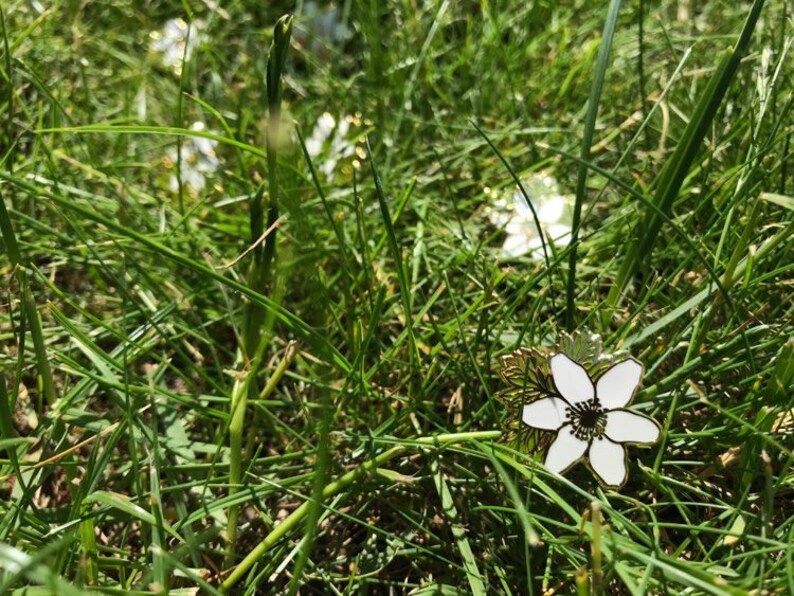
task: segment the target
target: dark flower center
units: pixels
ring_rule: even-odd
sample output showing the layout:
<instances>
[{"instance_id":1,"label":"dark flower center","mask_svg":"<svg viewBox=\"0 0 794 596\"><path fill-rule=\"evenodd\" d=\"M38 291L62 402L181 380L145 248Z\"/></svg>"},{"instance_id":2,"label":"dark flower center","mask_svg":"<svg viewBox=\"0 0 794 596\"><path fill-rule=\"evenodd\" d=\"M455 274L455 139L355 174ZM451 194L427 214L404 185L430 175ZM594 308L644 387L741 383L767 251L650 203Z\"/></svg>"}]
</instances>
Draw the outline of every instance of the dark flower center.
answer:
<instances>
[{"instance_id":1,"label":"dark flower center","mask_svg":"<svg viewBox=\"0 0 794 596\"><path fill-rule=\"evenodd\" d=\"M566 408L566 412L571 423L572 427L573 435L580 440L588 441L595 437L600 437L603 435L606 423L606 410L602 408L597 398L595 397L584 402L577 403Z\"/></svg>"}]
</instances>

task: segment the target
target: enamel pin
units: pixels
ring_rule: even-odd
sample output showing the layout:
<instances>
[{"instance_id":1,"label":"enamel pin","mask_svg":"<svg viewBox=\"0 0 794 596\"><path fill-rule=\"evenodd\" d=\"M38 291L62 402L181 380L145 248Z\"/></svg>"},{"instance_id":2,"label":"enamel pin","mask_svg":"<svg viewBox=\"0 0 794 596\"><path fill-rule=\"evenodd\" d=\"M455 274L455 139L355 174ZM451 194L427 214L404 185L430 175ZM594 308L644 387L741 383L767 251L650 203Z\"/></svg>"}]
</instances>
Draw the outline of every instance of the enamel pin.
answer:
<instances>
[{"instance_id":1,"label":"enamel pin","mask_svg":"<svg viewBox=\"0 0 794 596\"><path fill-rule=\"evenodd\" d=\"M531 348L522 348L502 358L501 376L509 386L500 395L507 408L505 440L531 452L545 452L544 465L550 471L562 473L584 460L602 485L613 489L622 487L628 475L626 444L653 444L659 439L660 427L653 419L628 409L640 385L644 369L642 364L628 356L606 356L601 353L601 338L595 334L577 333L570 336L562 333L557 349L547 352Z\"/></svg>"}]
</instances>

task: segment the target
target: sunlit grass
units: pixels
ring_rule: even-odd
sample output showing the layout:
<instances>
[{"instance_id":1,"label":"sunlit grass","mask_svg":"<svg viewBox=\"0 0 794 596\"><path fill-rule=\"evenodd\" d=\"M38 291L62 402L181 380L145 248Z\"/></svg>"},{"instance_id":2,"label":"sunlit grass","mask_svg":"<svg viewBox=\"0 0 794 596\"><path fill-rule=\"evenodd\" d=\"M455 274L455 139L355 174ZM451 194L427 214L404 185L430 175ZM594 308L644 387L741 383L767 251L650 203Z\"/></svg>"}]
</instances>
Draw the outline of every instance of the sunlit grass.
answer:
<instances>
[{"instance_id":1,"label":"sunlit grass","mask_svg":"<svg viewBox=\"0 0 794 596\"><path fill-rule=\"evenodd\" d=\"M576 6L547 2L343 2L336 13L306 2L188 4L82 3L11 0L0 7L0 230L2 234L0 318L0 594L37 586L38 593L118 592L339 593L794 593L794 576L792 275L792 43L790 7L780 0L752 4L671 2ZM663 425L659 445L632 451L629 482L620 492L604 491L579 467L561 478L503 442L498 359L520 346L548 346L565 327L597 331L610 351L626 349L647 368L635 407ZM505 233L490 222L487 208L535 171L550 172L576 201L579 242L508 260L501 251ZM150 34L177 17L191 24L188 60L178 68L152 51ZM203 165L204 188L190 184L190 159L176 148L189 139L213 141L219 168ZM324 145L305 142L325 112L338 128ZM279 17L294 12L292 39L270 50Z\"/></svg>"}]
</instances>

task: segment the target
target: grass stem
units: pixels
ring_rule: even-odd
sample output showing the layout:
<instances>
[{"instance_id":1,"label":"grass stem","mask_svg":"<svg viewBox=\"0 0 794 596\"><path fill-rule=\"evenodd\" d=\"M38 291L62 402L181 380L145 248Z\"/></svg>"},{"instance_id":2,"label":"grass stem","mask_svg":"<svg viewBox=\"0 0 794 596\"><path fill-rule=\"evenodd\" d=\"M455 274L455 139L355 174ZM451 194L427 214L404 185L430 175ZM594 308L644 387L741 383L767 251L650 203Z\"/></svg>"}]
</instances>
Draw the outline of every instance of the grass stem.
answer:
<instances>
[{"instance_id":1,"label":"grass stem","mask_svg":"<svg viewBox=\"0 0 794 596\"><path fill-rule=\"evenodd\" d=\"M576 324L576 277L578 253L578 247L582 208L587 189L586 185L588 169L585 164L589 161L599 106L613 40L617 23L618 12L621 4L621 0L611 0L608 11L595 68L595 75L590 95L588 101L580 155L581 161L578 172L569 251L568 266L568 278L566 288L566 307L565 316L566 326L569 331L574 331Z\"/></svg>"},{"instance_id":2,"label":"grass stem","mask_svg":"<svg viewBox=\"0 0 794 596\"><path fill-rule=\"evenodd\" d=\"M281 119L281 78L289 48L292 25L292 15L284 15L276 24L267 65L268 128L266 137L267 153L267 178L268 192L267 223L265 227L263 214L264 184L259 188L253 197L250 206L250 224L251 242L255 243L263 234L265 229L270 230L264 242L255 248L247 282L249 288L256 292L264 294L273 289L273 270L276 252L279 188L277 168ZM260 305L249 301L245 305L242 342L240 354L243 371L233 387L230 405L229 445L230 449L229 496L233 495L239 490L242 480L244 433L248 399L258 395L257 378L259 365L262 359L265 322L267 311ZM234 560L239 507L232 504L227 515L227 565Z\"/></svg>"},{"instance_id":3,"label":"grass stem","mask_svg":"<svg viewBox=\"0 0 794 596\"><path fill-rule=\"evenodd\" d=\"M407 451L411 446L428 447L441 447L469 441L496 441L501 435L501 431L470 431L459 433L452 433L421 437L409 442L395 446L370 459L328 484L322 492L323 501L337 494L360 478L376 469L395 457ZM222 591L227 592L283 537L296 528L311 509L311 501L307 500L276 526L243 560L221 584Z\"/></svg>"},{"instance_id":4,"label":"grass stem","mask_svg":"<svg viewBox=\"0 0 794 596\"><path fill-rule=\"evenodd\" d=\"M26 271L14 230L2 194L0 194L0 234L12 267L20 287L22 307L26 318L33 342L37 370L39 377L40 388L49 406L53 406L57 400L54 380L45 343L42 322L31 291L27 277ZM42 404L39 404L39 411L42 411Z\"/></svg>"}]
</instances>

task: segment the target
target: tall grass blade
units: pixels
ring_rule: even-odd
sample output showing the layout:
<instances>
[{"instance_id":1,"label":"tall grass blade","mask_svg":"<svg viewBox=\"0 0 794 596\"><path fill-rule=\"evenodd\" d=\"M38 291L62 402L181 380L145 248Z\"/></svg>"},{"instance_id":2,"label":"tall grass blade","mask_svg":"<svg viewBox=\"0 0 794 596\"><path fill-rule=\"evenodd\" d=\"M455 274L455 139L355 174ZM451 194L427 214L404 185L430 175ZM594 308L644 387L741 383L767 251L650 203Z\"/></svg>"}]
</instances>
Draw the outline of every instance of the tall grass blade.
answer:
<instances>
[{"instance_id":1,"label":"tall grass blade","mask_svg":"<svg viewBox=\"0 0 794 596\"><path fill-rule=\"evenodd\" d=\"M659 212L669 215L673 204L692 166L694 159L736 73L749 44L752 33L759 18L765 0L755 0L749 12L738 40L733 48L725 51L705 90L702 94L680 141L673 154L665 164L657 180L653 202ZM607 306L616 307L626 287L632 278L649 258L664 220L658 212L645 209L637 233L629 244L616 279L607 299Z\"/></svg>"},{"instance_id":2,"label":"tall grass blade","mask_svg":"<svg viewBox=\"0 0 794 596\"><path fill-rule=\"evenodd\" d=\"M487 594L482 575L477 564L477 558L466 535L465 528L461 522L460 515L453 499L449 486L439 465L437 458L431 462L431 472L433 476L433 481L439 496L443 513L450 527L452 535L460 553L471 593L478 596Z\"/></svg>"},{"instance_id":3,"label":"tall grass blade","mask_svg":"<svg viewBox=\"0 0 794 596\"><path fill-rule=\"evenodd\" d=\"M591 149L600 101L611 49L617 23L620 0L612 0L608 10L601 43L596 63L593 84L588 102L580 156L582 162L579 167L577 179L568 262L568 278L566 288L566 313L565 318L567 330L571 331L576 327L575 314L575 295L579 234L580 230L582 206L586 192L586 185L588 169L583 163L589 161Z\"/></svg>"},{"instance_id":4,"label":"tall grass blade","mask_svg":"<svg viewBox=\"0 0 794 596\"><path fill-rule=\"evenodd\" d=\"M289 588L289 595L293 596L298 593L303 577L303 573L309 560L316 537L319 531L319 525L323 509L324 490L327 483L328 471L331 462L330 453L330 434L334 411L328 390L324 388L320 406L320 417L317 436L316 464L314 468L314 478L312 484L312 494L306 518L304 535L300 545L300 551L292 572L292 577Z\"/></svg>"},{"instance_id":5,"label":"tall grass blade","mask_svg":"<svg viewBox=\"0 0 794 596\"><path fill-rule=\"evenodd\" d=\"M267 223L265 227L263 210L264 184L255 192L250 205L250 221L251 243L256 243L268 231L264 243L255 248L247 282L249 288L263 294L274 290L274 263L276 254L277 222L279 215L279 183L277 164L281 119L281 77L288 53L292 27L292 15L285 15L276 23L268 60L266 78L269 116L266 141L267 145L267 180L268 190ZM245 304L242 343L240 349L243 369L235 383L231 394L229 436L230 454L229 495L234 495L239 489L243 480L244 434L248 399L257 397L258 387L256 379L264 350L264 329L272 325L265 325L268 311L250 300ZM235 504L230 507L227 520L227 564L231 564L235 555L239 506Z\"/></svg>"},{"instance_id":6,"label":"tall grass blade","mask_svg":"<svg viewBox=\"0 0 794 596\"><path fill-rule=\"evenodd\" d=\"M268 128L266 137L267 151L267 181L268 199L266 215L266 226L264 219L264 185L260 186L250 202L250 240L252 244L258 241L266 230L271 230L264 242L253 251L253 259L248 278L248 286L254 291L265 293L272 280L277 238L276 224L279 216L279 181L277 167L281 121L281 77L288 53L292 27L292 17L286 14L275 25L274 36L267 65ZM250 359L256 350L259 342L265 311L256 304L248 303L245 310L243 332L243 348L245 357Z\"/></svg>"},{"instance_id":7,"label":"tall grass blade","mask_svg":"<svg viewBox=\"0 0 794 596\"><path fill-rule=\"evenodd\" d=\"M378 173L369 139L366 139L367 152L375 185L377 198L382 216L388 242L397 271L397 279L404 312L405 322L409 343L409 357L411 369L415 371L420 361L420 357L414 331L411 290L402 253L399 246L394 226L380 177ZM415 375L411 375L411 379L415 379Z\"/></svg>"},{"instance_id":8,"label":"tall grass blade","mask_svg":"<svg viewBox=\"0 0 794 596\"><path fill-rule=\"evenodd\" d=\"M54 405L56 398L55 384L46 348L43 332L42 322L30 288L20 250L3 196L0 193L0 234L7 254L19 284L22 295L21 300L28 324L33 342L40 387L47 402L50 406Z\"/></svg>"}]
</instances>

